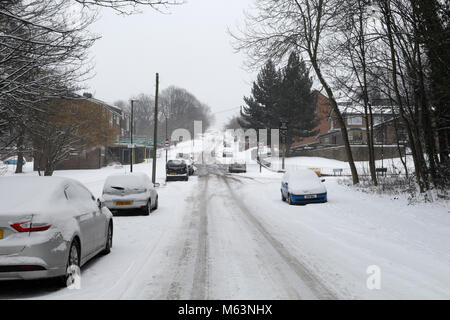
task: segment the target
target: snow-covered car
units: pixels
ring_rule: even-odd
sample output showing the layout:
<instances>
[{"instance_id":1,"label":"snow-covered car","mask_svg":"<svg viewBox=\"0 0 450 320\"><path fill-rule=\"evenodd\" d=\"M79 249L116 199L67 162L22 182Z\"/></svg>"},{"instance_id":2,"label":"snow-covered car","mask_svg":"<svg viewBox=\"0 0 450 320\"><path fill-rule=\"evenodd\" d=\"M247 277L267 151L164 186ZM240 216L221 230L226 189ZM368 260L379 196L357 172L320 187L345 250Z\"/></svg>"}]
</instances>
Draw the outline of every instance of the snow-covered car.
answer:
<instances>
[{"instance_id":1,"label":"snow-covered car","mask_svg":"<svg viewBox=\"0 0 450 320\"><path fill-rule=\"evenodd\" d=\"M298 169L292 171L286 172L282 179L281 186L281 196L283 201L288 201L289 204L297 204L320 203L327 202L327 190L324 184L325 180L321 180L314 171L305 169Z\"/></svg>"},{"instance_id":2,"label":"snow-covered car","mask_svg":"<svg viewBox=\"0 0 450 320\"><path fill-rule=\"evenodd\" d=\"M109 167L113 167L115 169L122 169L123 167L124 166L120 163L121 162L113 161L109 163L108 164Z\"/></svg>"},{"instance_id":3,"label":"snow-covered car","mask_svg":"<svg viewBox=\"0 0 450 320\"><path fill-rule=\"evenodd\" d=\"M17 156L15 157L11 157L7 159L3 160L3 163L9 165L17 165L18 160ZM26 160L24 158L22 164L24 165L26 164Z\"/></svg>"},{"instance_id":4,"label":"snow-covered car","mask_svg":"<svg viewBox=\"0 0 450 320\"><path fill-rule=\"evenodd\" d=\"M58 278L61 284L66 284L67 279L75 267L80 267L99 253L109 253L112 247L113 227L112 213L99 201L95 199L89 190L80 183L74 180L60 177L1 177L0 182L0 280L16 280L44 278Z\"/></svg>"},{"instance_id":5,"label":"snow-covered car","mask_svg":"<svg viewBox=\"0 0 450 320\"><path fill-rule=\"evenodd\" d=\"M146 173L129 173L127 174L117 174L107 177L104 186L102 196L105 206L115 213L121 210L140 209L143 211L144 215L149 215L152 211L158 209L158 194L150 179Z\"/></svg>"},{"instance_id":6,"label":"snow-covered car","mask_svg":"<svg viewBox=\"0 0 450 320\"><path fill-rule=\"evenodd\" d=\"M244 162L234 162L229 165L228 169L230 173L246 173L247 171L246 163Z\"/></svg>"},{"instance_id":7,"label":"snow-covered car","mask_svg":"<svg viewBox=\"0 0 450 320\"><path fill-rule=\"evenodd\" d=\"M185 160L177 159L175 160L169 160L167 164L166 165L166 181L175 180L183 180L188 181L189 179L189 169L187 164Z\"/></svg>"}]
</instances>

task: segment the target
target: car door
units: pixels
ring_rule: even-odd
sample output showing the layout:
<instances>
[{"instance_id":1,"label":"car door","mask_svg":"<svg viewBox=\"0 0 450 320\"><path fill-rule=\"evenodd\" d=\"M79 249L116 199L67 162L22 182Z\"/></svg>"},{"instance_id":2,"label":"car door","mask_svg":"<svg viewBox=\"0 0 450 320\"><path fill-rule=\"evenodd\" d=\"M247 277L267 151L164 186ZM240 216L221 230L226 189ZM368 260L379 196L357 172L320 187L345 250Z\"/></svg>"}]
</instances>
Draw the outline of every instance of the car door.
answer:
<instances>
[{"instance_id":1,"label":"car door","mask_svg":"<svg viewBox=\"0 0 450 320\"><path fill-rule=\"evenodd\" d=\"M82 259L88 258L93 252L95 248L95 244L94 211L90 203L86 201L86 197L83 194L83 189L80 188L78 184L74 183L70 183L65 189L66 195L68 199L70 204L76 212L75 218L79 225L80 230L81 252Z\"/></svg>"},{"instance_id":2,"label":"car door","mask_svg":"<svg viewBox=\"0 0 450 320\"><path fill-rule=\"evenodd\" d=\"M77 186L80 190L80 194L83 198L83 200L89 208L89 210L93 215L92 224L93 240L92 247L93 247L92 251L94 252L101 248L105 244L106 234L106 216L98 206L96 199L92 194L87 188L80 184Z\"/></svg>"}]
</instances>

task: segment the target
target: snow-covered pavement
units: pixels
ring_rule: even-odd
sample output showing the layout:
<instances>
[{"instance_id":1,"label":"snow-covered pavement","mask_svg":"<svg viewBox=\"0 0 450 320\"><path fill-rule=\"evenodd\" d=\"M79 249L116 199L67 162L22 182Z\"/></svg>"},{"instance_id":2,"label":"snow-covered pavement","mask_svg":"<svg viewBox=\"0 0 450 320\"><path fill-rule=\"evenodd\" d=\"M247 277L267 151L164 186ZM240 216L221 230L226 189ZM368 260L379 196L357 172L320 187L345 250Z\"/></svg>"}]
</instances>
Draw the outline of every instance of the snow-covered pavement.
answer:
<instances>
[{"instance_id":1,"label":"snow-covered pavement","mask_svg":"<svg viewBox=\"0 0 450 320\"><path fill-rule=\"evenodd\" d=\"M77 299L355 299L382 299L450 298L450 216L448 203L407 205L406 199L398 199L359 192L338 183L337 178L327 178L329 203L303 206L290 206L282 202L280 196L280 183L281 175L263 170L261 175L257 166L249 165L247 174L226 174L214 166L201 168L198 175L185 182L172 182L159 188L160 208L149 216L118 216L114 218L115 228L113 252L109 255L97 257L82 269L82 290L58 289L43 281L0 283L0 298ZM110 174L122 170L110 167L99 170L60 171L55 174L78 179L99 197L105 178ZM370 275L367 271L369 266L377 266L381 273L381 290L369 290L366 283ZM164 183L164 159L159 159L158 182ZM135 170L151 173L151 163L135 165Z\"/></svg>"}]
</instances>

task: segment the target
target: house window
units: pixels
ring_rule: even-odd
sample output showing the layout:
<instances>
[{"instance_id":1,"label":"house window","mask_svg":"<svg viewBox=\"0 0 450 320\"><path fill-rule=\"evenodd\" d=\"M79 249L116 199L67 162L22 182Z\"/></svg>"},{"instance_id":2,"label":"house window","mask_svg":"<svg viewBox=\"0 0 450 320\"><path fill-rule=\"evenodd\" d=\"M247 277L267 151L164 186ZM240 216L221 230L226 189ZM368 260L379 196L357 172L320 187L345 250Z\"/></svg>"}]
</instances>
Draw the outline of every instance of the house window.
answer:
<instances>
[{"instance_id":1,"label":"house window","mask_svg":"<svg viewBox=\"0 0 450 320\"><path fill-rule=\"evenodd\" d=\"M325 144L329 144L330 143L330 139L331 138L328 137L324 138L324 142Z\"/></svg>"},{"instance_id":2,"label":"house window","mask_svg":"<svg viewBox=\"0 0 450 320\"><path fill-rule=\"evenodd\" d=\"M362 117L360 116L350 116L352 117L348 117L347 121L348 125L362 125Z\"/></svg>"},{"instance_id":3,"label":"house window","mask_svg":"<svg viewBox=\"0 0 450 320\"><path fill-rule=\"evenodd\" d=\"M374 116L374 125L377 125L383 122L383 117L381 116Z\"/></svg>"},{"instance_id":4,"label":"house window","mask_svg":"<svg viewBox=\"0 0 450 320\"><path fill-rule=\"evenodd\" d=\"M362 132L360 131L354 131L352 132L351 132L350 136L350 140L353 142L361 142L362 140Z\"/></svg>"}]
</instances>

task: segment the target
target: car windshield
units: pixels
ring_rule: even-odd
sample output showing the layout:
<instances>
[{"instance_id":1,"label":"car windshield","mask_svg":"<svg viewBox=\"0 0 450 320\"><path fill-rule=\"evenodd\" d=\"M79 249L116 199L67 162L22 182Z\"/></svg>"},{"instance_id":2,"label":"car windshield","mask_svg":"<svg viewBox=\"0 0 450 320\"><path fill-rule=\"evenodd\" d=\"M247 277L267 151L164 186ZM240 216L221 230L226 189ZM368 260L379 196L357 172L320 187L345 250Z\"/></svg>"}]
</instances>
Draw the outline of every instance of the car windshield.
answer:
<instances>
[{"instance_id":1,"label":"car windshield","mask_svg":"<svg viewBox=\"0 0 450 320\"><path fill-rule=\"evenodd\" d=\"M180 166L186 163L182 160L170 160L167 165L170 166Z\"/></svg>"},{"instance_id":2,"label":"car windshield","mask_svg":"<svg viewBox=\"0 0 450 320\"><path fill-rule=\"evenodd\" d=\"M320 181L316 173L310 170L300 170L302 171L297 171L289 172L287 176L287 181L291 187L309 186L316 185L320 185Z\"/></svg>"},{"instance_id":3,"label":"car windshield","mask_svg":"<svg viewBox=\"0 0 450 320\"><path fill-rule=\"evenodd\" d=\"M104 189L104 193L108 193L113 194L126 192L127 193L141 193L146 191L145 181L143 177L139 175L119 175L115 176L111 176L107 178Z\"/></svg>"}]
</instances>

